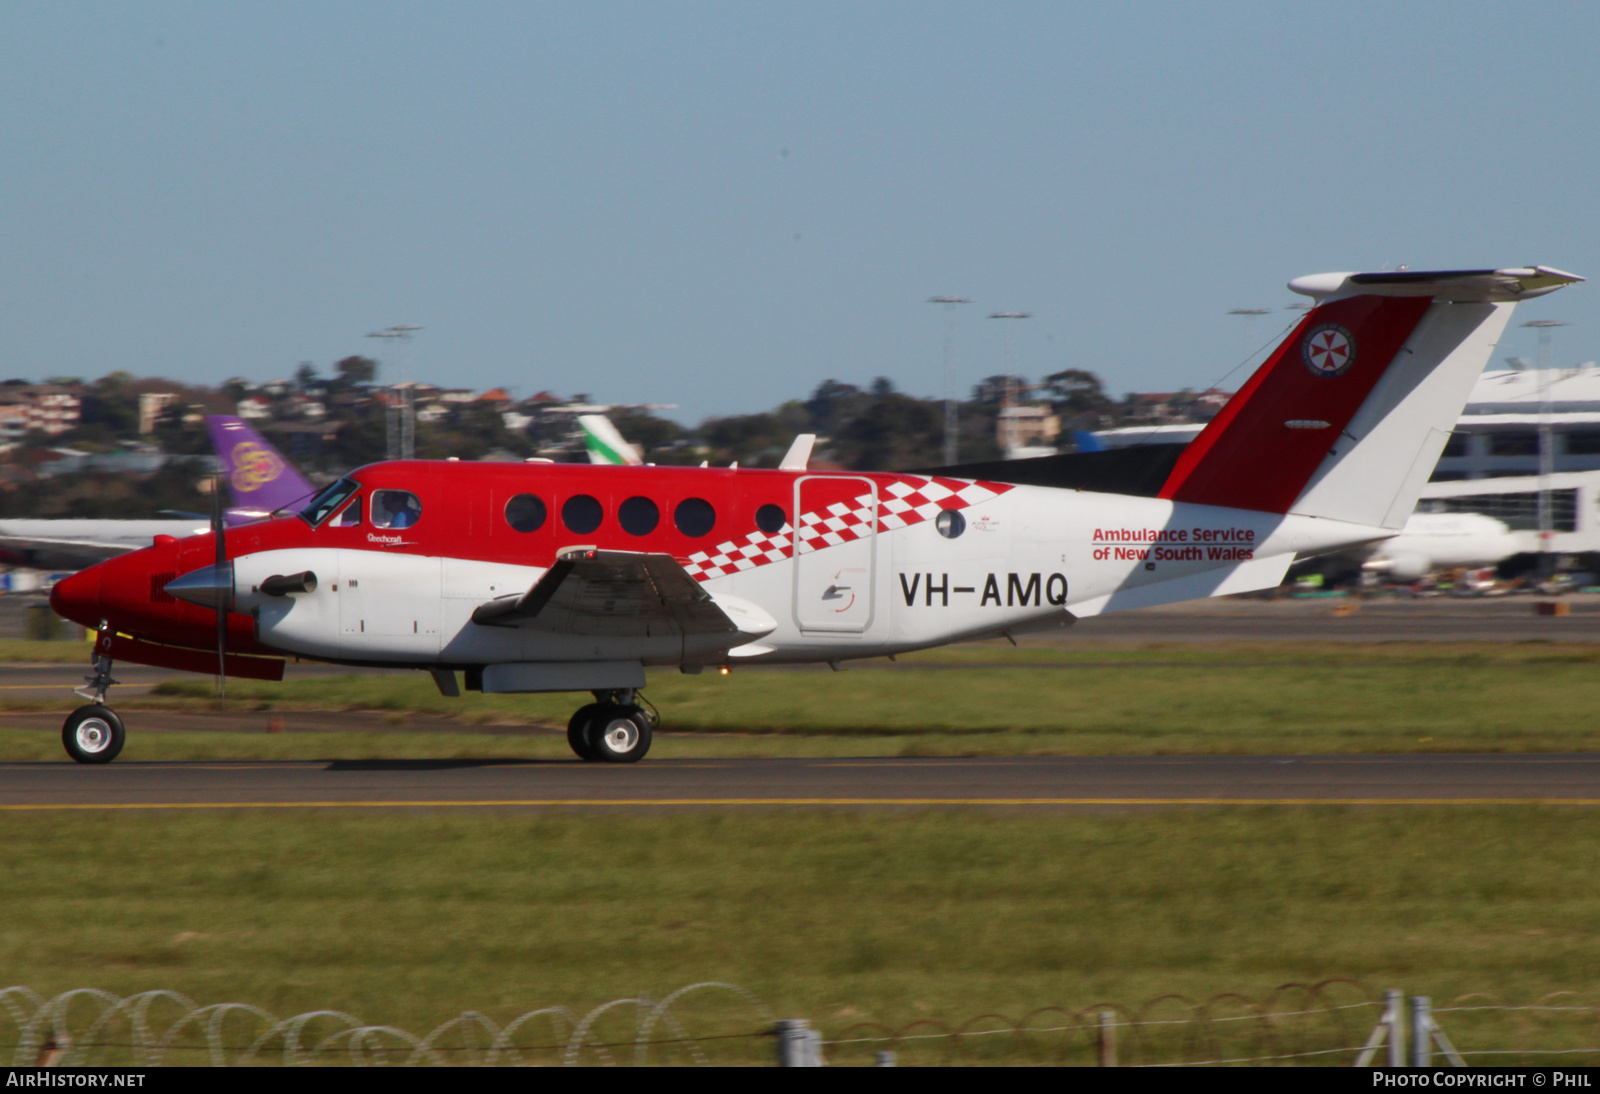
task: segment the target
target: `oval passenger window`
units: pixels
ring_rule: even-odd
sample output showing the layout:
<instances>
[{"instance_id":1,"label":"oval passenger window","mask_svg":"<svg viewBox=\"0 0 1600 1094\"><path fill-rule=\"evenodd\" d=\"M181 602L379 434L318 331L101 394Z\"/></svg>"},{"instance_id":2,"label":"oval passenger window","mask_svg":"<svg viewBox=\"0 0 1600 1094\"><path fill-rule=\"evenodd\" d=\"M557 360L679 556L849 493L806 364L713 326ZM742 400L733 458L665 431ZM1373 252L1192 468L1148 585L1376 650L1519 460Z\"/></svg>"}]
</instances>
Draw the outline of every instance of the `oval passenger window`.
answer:
<instances>
[{"instance_id":1,"label":"oval passenger window","mask_svg":"<svg viewBox=\"0 0 1600 1094\"><path fill-rule=\"evenodd\" d=\"M505 518L509 526L517 532L526 533L532 532L540 528L547 518L547 509L541 498L531 494L518 494L510 499L505 506Z\"/></svg>"},{"instance_id":2,"label":"oval passenger window","mask_svg":"<svg viewBox=\"0 0 1600 1094\"><path fill-rule=\"evenodd\" d=\"M936 528L940 535L950 539L958 538L966 528L966 522L964 516L956 510L945 510L940 512L935 521Z\"/></svg>"},{"instance_id":3,"label":"oval passenger window","mask_svg":"<svg viewBox=\"0 0 1600 1094\"><path fill-rule=\"evenodd\" d=\"M775 504L768 503L758 508L755 515L756 524L761 531L770 534L775 534L781 531L787 522L786 514L783 508Z\"/></svg>"},{"instance_id":4,"label":"oval passenger window","mask_svg":"<svg viewBox=\"0 0 1600 1094\"><path fill-rule=\"evenodd\" d=\"M580 534L585 534L595 531L601 524L603 517L603 510L599 501L590 495L576 495L566 500L562 507L562 520L568 530Z\"/></svg>"},{"instance_id":5,"label":"oval passenger window","mask_svg":"<svg viewBox=\"0 0 1600 1094\"><path fill-rule=\"evenodd\" d=\"M674 522L679 532L690 537L700 537L709 533L715 525L715 510L709 502L700 498L688 498L677 504L674 513Z\"/></svg>"},{"instance_id":6,"label":"oval passenger window","mask_svg":"<svg viewBox=\"0 0 1600 1094\"><path fill-rule=\"evenodd\" d=\"M655 530L659 523L660 515L658 506L651 499L636 495L624 501L618 509L618 520L625 531L636 536L643 536Z\"/></svg>"}]
</instances>

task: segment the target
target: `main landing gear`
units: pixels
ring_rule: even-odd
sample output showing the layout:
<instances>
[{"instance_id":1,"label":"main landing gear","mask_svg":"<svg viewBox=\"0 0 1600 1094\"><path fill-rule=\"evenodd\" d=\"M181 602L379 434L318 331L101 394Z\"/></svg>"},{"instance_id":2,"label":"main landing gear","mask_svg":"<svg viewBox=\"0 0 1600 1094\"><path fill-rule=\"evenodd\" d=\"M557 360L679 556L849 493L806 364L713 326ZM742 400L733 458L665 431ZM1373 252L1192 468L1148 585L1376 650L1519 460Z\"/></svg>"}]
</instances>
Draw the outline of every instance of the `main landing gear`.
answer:
<instances>
[{"instance_id":1,"label":"main landing gear","mask_svg":"<svg viewBox=\"0 0 1600 1094\"><path fill-rule=\"evenodd\" d=\"M111 676L112 660L97 653L93 662L94 672L85 677L86 685L73 690L82 697L94 700L90 704L74 710L65 721L62 734L63 745L74 761L85 764L107 764L117 757L125 743L125 729L118 715L104 704L108 688L117 682Z\"/></svg>"},{"instance_id":2,"label":"main landing gear","mask_svg":"<svg viewBox=\"0 0 1600 1094\"><path fill-rule=\"evenodd\" d=\"M585 761L602 761L616 763L631 763L642 759L650 748L654 728L659 722L659 715L633 688L592 692L597 701L582 707L572 716L568 728L568 741L574 752Z\"/></svg>"}]
</instances>

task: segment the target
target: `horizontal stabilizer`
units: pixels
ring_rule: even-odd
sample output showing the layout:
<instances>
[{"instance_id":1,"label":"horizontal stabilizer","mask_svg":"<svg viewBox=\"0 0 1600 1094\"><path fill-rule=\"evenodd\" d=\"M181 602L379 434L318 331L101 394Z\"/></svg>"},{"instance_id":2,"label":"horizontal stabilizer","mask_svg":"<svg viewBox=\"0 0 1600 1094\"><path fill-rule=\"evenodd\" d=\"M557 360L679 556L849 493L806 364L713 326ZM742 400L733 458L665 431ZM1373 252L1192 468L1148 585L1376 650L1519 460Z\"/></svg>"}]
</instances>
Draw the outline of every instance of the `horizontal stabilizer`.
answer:
<instances>
[{"instance_id":1,"label":"horizontal stabilizer","mask_svg":"<svg viewBox=\"0 0 1600 1094\"><path fill-rule=\"evenodd\" d=\"M1584 278L1547 267L1531 266L1517 268L1439 271L1419 271L1405 270L1362 273L1336 273L1312 275L1295 279L1287 285L1291 290L1323 301L1353 295L1371 295L1395 297L1425 297L1442 302L1459 303L1513 302L1540 296L1572 283L1583 282Z\"/></svg>"}]
</instances>

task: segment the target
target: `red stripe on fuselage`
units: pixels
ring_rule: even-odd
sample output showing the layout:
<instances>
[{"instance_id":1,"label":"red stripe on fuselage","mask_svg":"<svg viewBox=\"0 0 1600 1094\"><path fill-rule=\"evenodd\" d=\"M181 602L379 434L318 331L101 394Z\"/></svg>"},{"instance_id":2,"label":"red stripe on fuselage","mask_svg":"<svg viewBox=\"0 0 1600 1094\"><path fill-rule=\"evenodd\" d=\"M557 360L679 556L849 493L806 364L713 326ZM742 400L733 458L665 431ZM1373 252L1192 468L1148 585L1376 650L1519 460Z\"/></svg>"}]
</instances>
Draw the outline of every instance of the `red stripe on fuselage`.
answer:
<instances>
[{"instance_id":1,"label":"red stripe on fuselage","mask_svg":"<svg viewBox=\"0 0 1600 1094\"><path fill-rule=\"evenodd\" d=\"M1332 302L1312 310L1180 457L1158 496L1173 501L1274 512L1287 512L1433 302L1427 297L1396 298L1365 295ZM1307 363L1303 340L1333 323L1348 333L1355 359L1338 375L1320 375ZM1290 428L1289 423L1326 422L1326 428Z\"/></svg>"}]
</instances>

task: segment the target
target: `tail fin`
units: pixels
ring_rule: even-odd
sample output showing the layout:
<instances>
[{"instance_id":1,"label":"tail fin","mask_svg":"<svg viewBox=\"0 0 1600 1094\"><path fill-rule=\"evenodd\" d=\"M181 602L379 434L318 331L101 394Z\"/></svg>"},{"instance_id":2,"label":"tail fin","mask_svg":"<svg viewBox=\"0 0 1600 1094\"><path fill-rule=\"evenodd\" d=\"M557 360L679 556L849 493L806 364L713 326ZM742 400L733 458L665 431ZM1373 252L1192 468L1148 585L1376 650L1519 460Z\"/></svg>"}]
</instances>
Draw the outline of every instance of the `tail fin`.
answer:
<instances>
[{"instance_id":1,"label":"tail fin","mask_svg":"<svg viewBox=\"0 0 1600 1094\"><path fill-rule=\"evenodd\" d=\"M216 415L205 418L212 444L226 476L233 506L226 514L228 524L233 525L264 519L276 511L303 503L316 493L316 488L285 460L283 456L250 425L238 417Z\"/></svg>"},{"instance_id":2,"label":"tail fin","mask_svg":"<svg viewBox=\"0 0 1600 1094\"><path fill-rule=\"evenodd\" d=\"M602 415L579 415L577 421L583 433L585 446L592 464L631 465L641 465L642 460L637 450L625 440L610 420Z\"/></svg>"},{"instance_id":3,"label":"tail fin","mask_svg":"<svg viewBox=\"0 0 1600 1094\"><path fill-rule=\"evenodd\" d=\"M1497 270L1332 274L1297 279L1288 286L1319 301L1180 458L1158 496L1176 501L1323 517L1388 528L1401 528L1517 302L1583 279L1543 267Z\"/></svg>"}]
</instances>

